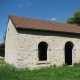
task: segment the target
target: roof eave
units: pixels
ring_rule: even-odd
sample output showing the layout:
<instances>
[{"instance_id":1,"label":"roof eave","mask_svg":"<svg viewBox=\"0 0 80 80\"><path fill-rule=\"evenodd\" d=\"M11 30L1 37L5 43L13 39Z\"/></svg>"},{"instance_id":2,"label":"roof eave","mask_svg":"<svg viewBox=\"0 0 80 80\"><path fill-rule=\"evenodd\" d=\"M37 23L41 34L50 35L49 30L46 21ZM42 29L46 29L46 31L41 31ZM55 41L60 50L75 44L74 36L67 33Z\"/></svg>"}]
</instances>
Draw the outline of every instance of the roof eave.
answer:
<instances>
[{"instance_id":1,"label":"roof eave","mask_svg":"<svg viewBox=\"0 0 80 80\"><path fill-rule=\"evenodd\" d=\"M37 31L41 31L54 32L61 33L74 34L79 34L80 36L80 33L68 32L62 31L50 30L41 29L37 29L33 28L35 29L31 28L28 28L16 27L17 30L32 30Z\"/></svg>"}]
</instances>

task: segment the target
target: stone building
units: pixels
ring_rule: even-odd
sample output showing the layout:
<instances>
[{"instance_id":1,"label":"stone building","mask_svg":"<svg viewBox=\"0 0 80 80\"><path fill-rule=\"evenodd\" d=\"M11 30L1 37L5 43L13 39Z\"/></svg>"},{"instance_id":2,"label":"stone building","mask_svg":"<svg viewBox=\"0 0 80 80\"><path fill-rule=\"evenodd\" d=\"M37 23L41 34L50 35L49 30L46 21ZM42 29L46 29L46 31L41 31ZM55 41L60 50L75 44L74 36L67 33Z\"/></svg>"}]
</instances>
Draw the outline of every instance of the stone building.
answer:
<instances>
[{"instance_id":1,"label":"stone building","mask_svg":"<svg viewBox=\"0 0 80 80\"><path fill-rule=\"evenodd\" d=\"M8 25L6 33L5 48L5 61L10 64L12 64L18 68L22 68L37 69L43 67L47 67L55 65L59 66L65 64L71 65L75 63L79 63L80 61L80 27L76 25L70 24L68 24L53 22L41 20L38 20L29 18L25 18L23 17L10 15L8 21Z\"/></svg>"}]
</instances>

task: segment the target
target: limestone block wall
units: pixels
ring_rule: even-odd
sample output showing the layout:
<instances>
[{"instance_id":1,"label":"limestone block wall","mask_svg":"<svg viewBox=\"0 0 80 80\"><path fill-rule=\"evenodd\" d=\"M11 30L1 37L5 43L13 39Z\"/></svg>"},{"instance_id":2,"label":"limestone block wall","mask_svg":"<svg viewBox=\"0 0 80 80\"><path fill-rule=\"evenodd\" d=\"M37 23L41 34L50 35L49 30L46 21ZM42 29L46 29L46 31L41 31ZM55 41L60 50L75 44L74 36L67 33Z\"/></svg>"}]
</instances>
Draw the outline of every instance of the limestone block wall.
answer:
<instances>
[{"instance_id":1,"label":"limestone block wall","mask_svg":"<svg viewBox=\"0 0 80 80\"><path fill-rule=\"evenodd\" d=\"M51 61L51 64L54 65L54 64L59 65L63 65L61 64L65 63L65 46L66 42L71 41L74 45L72 53L72 63L79 62L80 62L80 39L79 35L73 34L60 33L54 32L41 31L27 30L18 30L18 39L17 37L18 41L17 56L17 67L24 67L34 65L39 61L38 54L38 47L39 43L43 41L47 43L48 44L47 55L47 61Z\"/></svg>"},{"instance_id":2,"label":"limestone block wall","mask_svg":"<svg viewBox=\"0 0 80 80\"><path fill-rule=\"evenodd\" d=\"M6 33L5 46L5 60L7 63L14 64L16 67L17 62L16 64L17 60L17 44L18 46L17 41L17 34L18 34L11 20L9 19L8 25Z\"/></svg>"}]
</instances>

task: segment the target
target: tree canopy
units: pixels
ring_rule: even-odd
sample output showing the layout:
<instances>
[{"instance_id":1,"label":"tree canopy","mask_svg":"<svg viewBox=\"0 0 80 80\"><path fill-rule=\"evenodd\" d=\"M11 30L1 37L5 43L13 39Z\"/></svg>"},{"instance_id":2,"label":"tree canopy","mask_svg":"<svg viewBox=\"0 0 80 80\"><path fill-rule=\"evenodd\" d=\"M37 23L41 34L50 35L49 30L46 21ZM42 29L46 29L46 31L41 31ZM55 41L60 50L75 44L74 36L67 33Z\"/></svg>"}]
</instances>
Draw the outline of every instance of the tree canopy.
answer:
<instances>
[{"instance_id":1,"label":"tree canopy","mask_svg":"<svg viewBox=\"0 0 80 80\"><path fill-rule=\"evenodd\" d=\"M0 45L0 56L3 56L4 58L5 52L5 45L6 44L2 43Z\"/></svg>"},{"instance_id":2,"label":"tree canopy","mask_svg":"<svg viewBox=\"0 0 80 80\"><path fill-rule=\"evenodd\" d=\"M80 26L80 10L77 10L76 12L75 10L71 18L70 16L67 21L68 24L78 24L76 25Z\"/></svg>"},{"instance_id":3,"label":"tree canopy","mask_svg":"<svg viewBox=\"0 0 80 80\"><path fill-rule=\"evenodd\" d=\"M0 56L4 57L5 55L5 42L6 32L3 36L3 41L4 42L0 43Z\"/></svg>"}]
</instances>

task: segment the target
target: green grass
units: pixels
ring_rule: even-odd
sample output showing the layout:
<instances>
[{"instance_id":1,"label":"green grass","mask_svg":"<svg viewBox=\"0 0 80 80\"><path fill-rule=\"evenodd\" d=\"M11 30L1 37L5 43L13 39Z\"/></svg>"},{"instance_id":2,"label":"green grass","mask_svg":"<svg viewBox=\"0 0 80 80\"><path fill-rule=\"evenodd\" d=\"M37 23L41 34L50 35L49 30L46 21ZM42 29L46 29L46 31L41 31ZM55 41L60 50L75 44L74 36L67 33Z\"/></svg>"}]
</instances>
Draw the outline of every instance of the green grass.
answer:
<instances>
[{"instance_id":1,"label":"green grass","mask_svg":"<svg viewBox=\"0 0 80 80\"><path fill-rule=\"evenodd\" d=\"M3 64L1 65L0 68L0 80L80 80L80 64L75 64L75 66L73 67L63 66L65 67L61 67L55 68L57 67L53 68L48 68L39 70L35 70L31 71L26 69L24 70L18 70L13 66L11 66L5 63L4 60L2 60L3 62L1 63L0 64ZM4 66L3 63L5 64Z\"/></svg>"},{"instance_id":2,"label":"green grass","mask_svg":"<svg viewBox=\"0 0 80 80\"><path fill-rule=\"evenodd\" d=\"M2 64L0 65L5 64L4 59L5 58L0 58L0 64Z\"/></svg>"}]
</instances>

